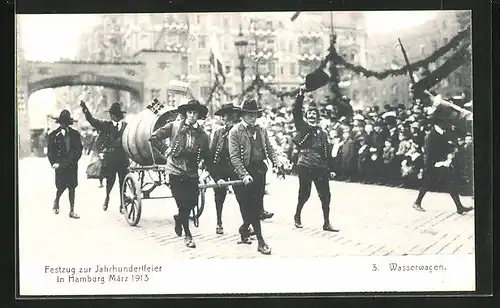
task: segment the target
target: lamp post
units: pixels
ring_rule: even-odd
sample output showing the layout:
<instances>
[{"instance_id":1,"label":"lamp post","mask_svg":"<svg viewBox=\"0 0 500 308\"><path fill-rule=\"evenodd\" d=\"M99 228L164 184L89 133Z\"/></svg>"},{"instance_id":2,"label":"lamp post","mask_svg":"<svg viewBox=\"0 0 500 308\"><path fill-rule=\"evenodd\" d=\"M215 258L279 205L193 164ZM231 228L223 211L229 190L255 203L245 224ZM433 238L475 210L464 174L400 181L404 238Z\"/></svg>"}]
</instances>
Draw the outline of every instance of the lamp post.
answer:
<instances>
[{"instance_id":1,"label":"lamp post","mask_svg":"<svg viewBox=\"0 0 500 308\"><path fill-rule=\"evenodd\" d=\"M242 26L240 23L240 32L239 32L237 40L235 41L235 45L240 62L240 65L236 68L240 70L242 92L242 96L245 90L244 83L244 81L245 71L247 67L244 65L244 61L248 44L248 42L244 37L242 31Z\"/></svg>"}]
</instances>

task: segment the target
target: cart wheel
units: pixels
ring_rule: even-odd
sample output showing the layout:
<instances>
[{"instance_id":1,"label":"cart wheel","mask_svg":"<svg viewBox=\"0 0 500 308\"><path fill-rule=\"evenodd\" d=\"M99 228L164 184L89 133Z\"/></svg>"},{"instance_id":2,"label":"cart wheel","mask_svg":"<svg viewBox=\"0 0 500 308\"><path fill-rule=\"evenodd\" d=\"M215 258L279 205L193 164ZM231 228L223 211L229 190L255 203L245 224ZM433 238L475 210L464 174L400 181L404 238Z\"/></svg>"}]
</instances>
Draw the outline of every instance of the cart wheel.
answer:
<instances>
[{"instance_id":1,"label":"cart wheel","mask_svg":"<svg viewBox=\"0 0 500 308\"><path fill-rule=\"evenodd\" d=\"M198 203L192 210L189 217L193 222L196 228L197 227L199 226L199 218L203 212L205 203L205 197L206 189L200 189L199 197L198 199Z\"/></svg>"},{"instance_id":2,"label":"cart wheel","mask_svg":"<svg viewBox=\"0 0 500 308\"><path fill-rule=\"evenodd\" d=\"M141 218L141 212L142 208L141 203L142 196L141 195L141 190L138 179L135 174L130 173L125 176L122 191L122 203L125 217L127 221L130 226L136 226Z\"/></svg>"}]
</instances>

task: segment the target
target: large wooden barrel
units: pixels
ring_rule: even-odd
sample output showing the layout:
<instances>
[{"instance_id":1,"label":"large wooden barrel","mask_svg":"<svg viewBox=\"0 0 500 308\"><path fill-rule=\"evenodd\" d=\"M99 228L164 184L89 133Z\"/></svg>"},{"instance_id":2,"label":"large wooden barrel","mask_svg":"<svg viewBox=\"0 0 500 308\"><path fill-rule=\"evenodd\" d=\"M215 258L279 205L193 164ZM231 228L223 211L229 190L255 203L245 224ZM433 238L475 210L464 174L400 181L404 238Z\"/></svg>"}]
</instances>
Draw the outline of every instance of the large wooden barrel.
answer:
<instances>
[{"instance_id":1,"label":"large wooden barrel","mask_svg":"<svg viewBox=\"0 0 500 308\"><path fill-rule=\"evenodd\" d=\"M149 141L150 135L157 129L163 126L167 123L175 119L176 114L175 111L166 111L155 114L151 110L147 109L140 113L128 124L123 133L122 142L124 148L130 159L139 165L144 166L148 166L153 165L152 151ZM166 160L157 151L153 151L156 164L165 164Z\"/></svg>"}]
</instances>

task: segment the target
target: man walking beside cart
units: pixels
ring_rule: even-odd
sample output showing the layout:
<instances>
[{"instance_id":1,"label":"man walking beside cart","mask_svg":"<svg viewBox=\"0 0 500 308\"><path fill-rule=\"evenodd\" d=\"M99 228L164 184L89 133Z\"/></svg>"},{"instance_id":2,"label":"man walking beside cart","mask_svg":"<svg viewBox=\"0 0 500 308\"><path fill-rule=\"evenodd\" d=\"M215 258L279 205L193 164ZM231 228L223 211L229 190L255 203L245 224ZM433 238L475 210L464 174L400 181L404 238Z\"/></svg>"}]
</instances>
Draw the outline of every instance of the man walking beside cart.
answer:
<instances>
[{"instance_id":1,"label":"man walking beside cart","mask_svg":"<svg viewBox=\"0 0 500 308\"><path fill-rule=\"evenodd\" d=\"M271 253L271 249L266 243L262 235L260 216L264 198L265 190L265 177L267 170L267 166L264 161L269 158L275 167L282 168L276 152L272 147L266 130L254 123L261 114L263 110L259 109L255 100L245 100L241 106L242 121L234 126L229 133L229 147L230 159L236 173L243 182L245 186L233 186L234 192L238 201L243 219L243 223L239 229L241 239L241 243L251 244L249 233L249 226L252 225L258 241L258 251L267 255Z\"/></svg>"},{"instance_id":2,"label":"man walking beside cart","mask_svg":"<svg viewBox=\"0 0 500 308\"><path fill-rule=\"evenodd\" d=\"M185 245L190 248L195 248L196 246L189 228L189 214L194 207L198 204L199 190L198 186L199 182L199 175L198 170L199 163L203 160L210 175L212 172L213 159L211 156L209 146L209 137L197 121L206 118L208 111L207 107L202 105L196 100L192 100L187 103L178 107L178 111L182 115L181 120L170 122L153 132L149 139L153 148L160 152L163 156L167 158L166 168L166 172L169 176L170 189L178 207L179 212L174 217L175 225L174 230L177 236L181 237L184 230L184 235ZM166 147L162 140L169 138L170 143L170 147Z\"/></svg>"},{"instance_id":3,"label":"man walking beside cart","mask_svg":"<svg viewBox=\"0 0 500 308\"><path fill-rule=\"evenodd\" d=\"M235 180L238 178L231 164L229 152L228 137L230 129L238 122L241 108L235 106L231 103L222 105L221 109L217 110L214 114L223 118L224 126L214 132L210 145L210 152L213 157L213 169L212 176L214 181L218 182L221 180ZM224 234L222 223L222 210L228 191L226 187L216 187L214 190L216 209L217 221L216 234Z\"/></svg>"},{"instance_id":4,"label":"man walking beside cart","mask_svg":"<svg viewBox=\"0 0 500 308\"><path fill-rule=\"evenodd\" d=\"M127 173L127 168L129 165L129 159L122 145L122 136L127 124L124 120L124 116L126 112L121 109L120 102L113 103L108 111L110 115L111 120L103 120L95 119L90 112L83 100L81 103L82 110L88 122L102 134L104 134L102 147L103 159L102 171L106 179L106 194L103 206L103 210L106 211L108 207L110 194L115 182L117 173L118 174L120 198L120 213L123 213L121 198L121 193L124 180Z\"/></svg>"}]
</instances>

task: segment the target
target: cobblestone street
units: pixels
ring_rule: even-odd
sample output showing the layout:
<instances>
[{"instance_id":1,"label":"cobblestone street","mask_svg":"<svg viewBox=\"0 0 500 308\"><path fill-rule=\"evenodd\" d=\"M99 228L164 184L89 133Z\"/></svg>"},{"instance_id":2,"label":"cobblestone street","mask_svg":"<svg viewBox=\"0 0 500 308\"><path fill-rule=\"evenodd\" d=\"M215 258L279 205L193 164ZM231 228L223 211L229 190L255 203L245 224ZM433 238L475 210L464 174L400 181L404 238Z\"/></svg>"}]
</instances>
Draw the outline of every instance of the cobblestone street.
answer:
<instances>
[{"instance_id":1,"label":"cobblestone street","mask_svg":"<svg viewBox=\"0 0 500 308\"><path fill-rule=\"evenodd\" d=\"M103 213L104 188L98 188L98 180L86 180L84 174L87 158L83 157L80 166L80 184L77 190L76 208L81 220L70 220L67 215L69 211L67 192L61 199L61 213L56 216L52 211L54 192L52 171L45 159L31 158L21 160L19 169L20 189L19 226L21 260L44 255L51 258L83 258L87 255L153 254L164 255L166 259L257 258L313 257L387 255L458 254L474 254L474 213L462 216L456 214L451 198L445 193L429 193L422 203L427 212L418 212L410 208L417 192L405 189L365 185L354 183L331 182L332 196L331 220L334 226L340 230L339 234L322 231L322 213L318 198L314 191L303 212L303 229L296 229L293 224L298 183L295 177L288 177L284 180L271 179L268 187L269 193L265 198L265 209L275 213L274 217L262 223L264 236L273 250L272 256L263 256L256 252L256 245L237 245L238 237L237 232L241 219L234 195L228 194L223 214L225 235L215 235L215 209L212 191L208 190L205 210L201 217L199 228L191 227L197 245L197 249L186 248L182 239L173 233L173 217L177 209L173 199L144 200L142 219L137 227L130 227L118 210L118 189L113 190L109 210ZM169 196L169 188L159 188L153 192L152 196ZM473 200L469 197L462 197L464 205L473 205Z\"/></svg>"}]
</instances>

